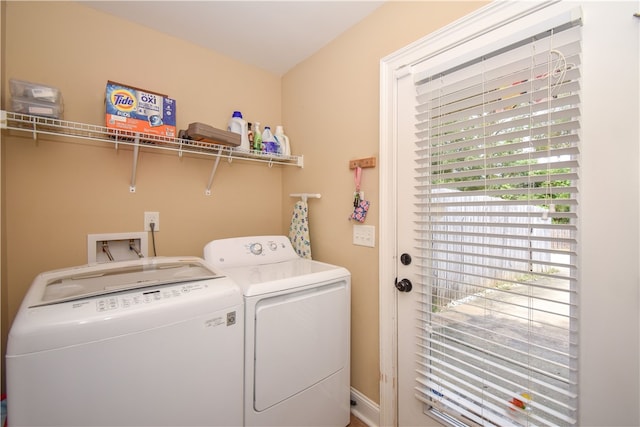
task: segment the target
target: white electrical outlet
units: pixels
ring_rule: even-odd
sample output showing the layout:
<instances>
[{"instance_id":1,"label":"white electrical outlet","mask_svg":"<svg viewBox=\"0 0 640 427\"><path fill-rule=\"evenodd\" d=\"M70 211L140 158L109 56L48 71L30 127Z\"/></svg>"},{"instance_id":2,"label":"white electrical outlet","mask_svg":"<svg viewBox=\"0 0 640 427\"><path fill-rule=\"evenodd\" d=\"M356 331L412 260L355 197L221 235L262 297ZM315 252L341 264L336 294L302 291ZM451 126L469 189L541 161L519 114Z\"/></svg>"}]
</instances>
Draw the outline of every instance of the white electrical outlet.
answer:
<instances>
[{"instance_id":1,"label":"white electrical outlet","mask_svg":"<svg viewBox=\"0 0 640 427\"><path fill-rule=\"evenodd\" d=\"M159 231L159 212L144 212L144 231L152 231L150 225L152 223L154 223L154 231Z\"/></svg>"},{"instance_id":2,"label":"white electrical outlet","mask_svg":"<svg viewBox=\"0 0 640 427\"><path fill-rule=\"evenodd\" d=\"M375 247L375 226L367 225L353 225L353 244L362 246L371 247Z\"/></svg>"}]
</instances>

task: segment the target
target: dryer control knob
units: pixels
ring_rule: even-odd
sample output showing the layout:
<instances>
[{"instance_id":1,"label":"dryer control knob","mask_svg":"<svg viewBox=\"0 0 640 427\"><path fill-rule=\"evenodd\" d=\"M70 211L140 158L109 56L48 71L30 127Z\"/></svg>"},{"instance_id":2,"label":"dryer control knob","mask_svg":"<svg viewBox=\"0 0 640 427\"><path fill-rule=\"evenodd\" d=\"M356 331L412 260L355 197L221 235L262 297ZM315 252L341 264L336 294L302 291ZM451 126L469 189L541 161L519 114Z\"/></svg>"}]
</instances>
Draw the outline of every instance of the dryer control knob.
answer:
<instances>
[{"instance_id":1,"label":"dryer control knob","mask_svg":"<svg viewBox=\"0 0 640 427\"><path fill-rule=\"evenodd\" d=\"M277 250L278 247L276 243L275 242L271 242L269 245L270 249L273 251Z\"/></svg>"},{"instance_id":2,"label":"dryer control knob","mask_svg":"<svg viewBox=\"0 0 640 427\"><path fill-rule=\"evenodd\" d=\"M250 249L251 253L255 255L259 255L261 254L263 249L261 244L259 243L255 243L250 245Z\"/></svg>"}]
</instances>

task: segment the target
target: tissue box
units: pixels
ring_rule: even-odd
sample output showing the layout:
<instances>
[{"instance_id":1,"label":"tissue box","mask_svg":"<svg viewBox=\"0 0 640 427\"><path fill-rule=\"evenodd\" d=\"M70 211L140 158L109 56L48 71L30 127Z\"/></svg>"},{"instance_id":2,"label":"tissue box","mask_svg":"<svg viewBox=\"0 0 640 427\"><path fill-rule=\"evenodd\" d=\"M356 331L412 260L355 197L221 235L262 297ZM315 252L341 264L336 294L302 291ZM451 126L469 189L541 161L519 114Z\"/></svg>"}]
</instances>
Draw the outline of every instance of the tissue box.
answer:
<instances>
[{"instance_id":1,"label":"tissue box","mask_svg":"<svg viewBox=\"0 0 640 427\"><path fill-rule=\"evenodd\" d=\"M105 105L106 109L106 127L123 131L127 133L143 133L169 137L176 137L176 104L175 100L164 95L110 81L106 85Z\"/></svg>"}]
</instances>

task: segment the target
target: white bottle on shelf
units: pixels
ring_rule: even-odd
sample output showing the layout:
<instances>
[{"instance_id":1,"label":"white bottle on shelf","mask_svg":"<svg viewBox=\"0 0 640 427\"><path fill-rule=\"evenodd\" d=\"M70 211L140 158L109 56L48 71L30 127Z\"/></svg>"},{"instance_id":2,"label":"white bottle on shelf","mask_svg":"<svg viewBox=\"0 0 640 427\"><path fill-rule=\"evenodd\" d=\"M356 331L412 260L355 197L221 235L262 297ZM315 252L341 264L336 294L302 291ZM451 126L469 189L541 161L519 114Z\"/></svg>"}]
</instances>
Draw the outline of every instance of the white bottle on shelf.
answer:
<instances>
[{"instance_id":1,"label":"white bottle on shelf","mask_svg":"<svg viewBox=\"0 0 640 427\"><path fill-rule=\"evenodd\" d=\"M282 125L276 126L275 137L280 147L281 153L282 154L287 156L291 155L290 142L288 137L284 133Z\"/></svg>"},{"instance_id":2,"label":"white bottle on shelf","mask_svg":"<svg viewBox=\"0 0 640 427\"><path fill-rule=\"evenodd\" d=\"M262 134L262 141L264 149L263 152L277 154L279 153L279 147L277 142L273 135L269 126L265 126L264 130Z\"/></svg>"},{"instance_id":3,"label":"white bottle on shelf","mask_svg":"<svg viewBox=\"0 0 640 427\"><path fill-rule=\"evenodd\" d=\"M228 123L227 130L234 133L237 133L241 135L241 143L238 148L243 151L249 151L250 149L248 135L248 130L247 125L240 111L234 111L231 118Z\"/></svg>"}]
</instances>

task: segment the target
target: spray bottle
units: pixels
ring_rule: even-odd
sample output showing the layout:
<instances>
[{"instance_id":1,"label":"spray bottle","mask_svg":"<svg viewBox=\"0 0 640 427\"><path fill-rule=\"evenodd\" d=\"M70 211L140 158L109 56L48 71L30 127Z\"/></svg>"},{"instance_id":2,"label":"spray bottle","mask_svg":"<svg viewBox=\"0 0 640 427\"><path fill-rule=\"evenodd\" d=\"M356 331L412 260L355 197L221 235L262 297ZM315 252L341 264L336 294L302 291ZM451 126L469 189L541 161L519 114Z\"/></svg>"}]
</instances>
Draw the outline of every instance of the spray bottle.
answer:
<instances>
[{"instance_id":1,"label":"spray bottle","mask_svg":"<svg viewBox=\"0 0 640 427\"><path fill-rule=\"evenodd\" d=\"M253 140L254 138L253 145L253 150L260 152L262 152L263 147L262 146L262 134L260 130L260 122L256 122L255 125L254 132L253 130L254 135Z\"/></svg>"}]
</instances>

